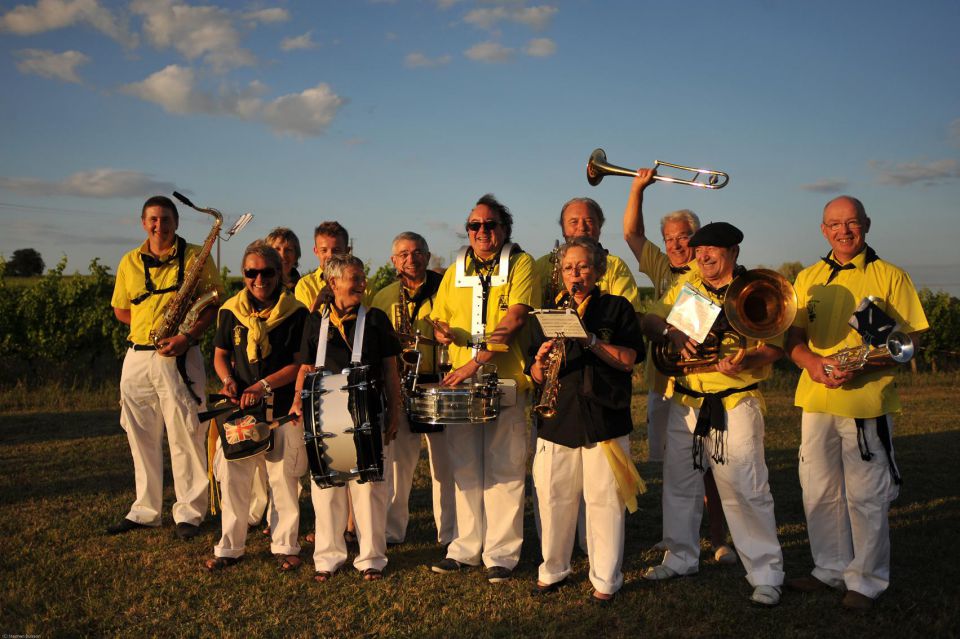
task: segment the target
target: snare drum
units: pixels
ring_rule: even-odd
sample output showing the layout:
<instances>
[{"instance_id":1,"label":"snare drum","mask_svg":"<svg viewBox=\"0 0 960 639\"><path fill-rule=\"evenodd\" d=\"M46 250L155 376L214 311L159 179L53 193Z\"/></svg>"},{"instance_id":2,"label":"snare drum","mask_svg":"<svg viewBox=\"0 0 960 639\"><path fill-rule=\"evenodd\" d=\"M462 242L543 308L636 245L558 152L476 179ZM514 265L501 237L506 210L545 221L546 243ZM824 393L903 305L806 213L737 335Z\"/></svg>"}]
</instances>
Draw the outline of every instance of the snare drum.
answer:
<instances>
[{"instance_id":1,"label":"snare drum","mask_svg":"<svg viewBox=\"0 0 960 639\"><path fill-rule=\"evenodd\" d=\"M481 383L474 383L452 387L445 387L438 384L426 384L418 386L416 391L406 398L406 407L410 422L429 424L454 424L488 422L497 419L500 407L500 393L497 384Z\"/></svg>"},{"instance_id":2,"label":"snare drum","mask_svg":"<svg viewBox=\"0 0 960 639\"><path fill-rule=\"evenodd\" d=\"M373 382L368 379L369 366L360 366L346 369L340 374L314 372L306 375L301 395L303 408L304 436L309 466L314 482L321 488L343 486L346 481L382 481L384 468L382 444L380 395Z\"/></svg>"}]
</instances>

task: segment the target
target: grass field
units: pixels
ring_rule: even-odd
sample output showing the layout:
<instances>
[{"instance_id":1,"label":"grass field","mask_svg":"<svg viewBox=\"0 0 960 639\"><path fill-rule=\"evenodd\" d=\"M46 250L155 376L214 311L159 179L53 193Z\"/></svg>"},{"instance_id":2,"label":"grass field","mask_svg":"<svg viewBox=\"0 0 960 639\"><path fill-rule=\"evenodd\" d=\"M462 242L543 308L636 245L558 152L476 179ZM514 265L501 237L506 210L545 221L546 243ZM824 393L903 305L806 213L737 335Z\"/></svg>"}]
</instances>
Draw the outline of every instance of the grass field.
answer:
<instances>
[{"instance_id":1,"label":"grass field","mask_svg":"<svg viewBox=\"0 0 960 639\"><path fill-rule=\"evenodd\" d=\"M114 408L89 408L73 412L28 410L25 398L5 403L21 407L0 414L0 631L7 636L133 636L436 637L667 636L690 637L946 637L958 635L960 591L960 486L956 471L960 450L960 430L954 402L959 376L902 378L901 391L906 413L896 422L896 450L905 483L891 513L893 554L891 587L867 617L841 610L836 592L804 596L786 592L778 609L756 609L747 602L751 591L740 566L721 567L705 557L699 575L658 584L641 580L641 571L660 557L648 549L660 538L660 467L647 463L643 420L634 432L634 457L651 490L641 498L640 511L628 517L624 589L612 607L590 606L586 559L575 558L573 584L544 601L530 597L540 556L528 501L523 555L513 580L496 586L487 585L481 569L447 577L431 574L426 566L444 555L434 540L425 460L420 462L412 499L412 519L407 544L390 550L385 580L367 584L351 569L343 570L325 585L314 584L308 545L303 569L293 574L278 574L263 535L250 533L246 561L221 574L208 575L199 568L219 536L219 519L208 520L200 537L187 543L176 540L168 513L173 494L168 480L163 528L107 538L102 530L125 514L133 495L132 461ZM811 568L796 468L800 421L786 383L768 391L767 459L788 576L801 576ZM303 497L302 533L313 527L308 496ZM636 410L642 415L644 398L636 396ZM103 397L84 404L110 405Z\"/></svg>"}]
</instances>

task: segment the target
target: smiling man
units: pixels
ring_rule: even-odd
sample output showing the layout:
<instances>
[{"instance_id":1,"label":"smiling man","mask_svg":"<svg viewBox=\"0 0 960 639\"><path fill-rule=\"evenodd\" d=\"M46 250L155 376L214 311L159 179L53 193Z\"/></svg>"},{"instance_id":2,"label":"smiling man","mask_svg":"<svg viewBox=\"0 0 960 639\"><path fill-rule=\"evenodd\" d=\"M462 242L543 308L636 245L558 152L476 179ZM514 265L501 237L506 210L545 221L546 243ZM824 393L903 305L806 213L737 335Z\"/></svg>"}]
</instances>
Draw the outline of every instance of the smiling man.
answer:
<instances>
[{"instance_id":1,"label":"smiling man","mask_svg":"<svg viewBox=\"0 0 960 639\"><path fill-rule=\"evenodd\" d=\"M899 492L900 476L894 461L892 439L892 414L901 410L894 382L894 362L884 357L856 370L841 370L834 354L841 349L863 345L863 337L847 323L859 303L867 296L917 342L928 324L912 281L904 271L880 258L865 240L872 224L860 200L843 195L827 203L819 229L832 249L828 255L799 274L796 283L799 311L787 339L787 353L802 370L794 403L803 409L799 472L814 568L811 575L791 580L786 585L806 593L830 587L847 591L840 602L847 608L866 611L889 584L890 545L888 515L889 505Z\"/></svg>"},{"instance_id":2,"label":"smiling man","mask_svg":"<svg viewBox=\"0 0 960 639\"><path fill-rule=\"evenodd\" d=\"M318 307L318 297L327 284L323 274L325 266L330 257L336 254L346 254L349 249L349 235L346 229L336 221L325 221L316 227L314 233L315 242L313 251L318 260L319 266L315 271L301 277L295 287L295 297L312 312Z\"/></svg>"}]
</instances>

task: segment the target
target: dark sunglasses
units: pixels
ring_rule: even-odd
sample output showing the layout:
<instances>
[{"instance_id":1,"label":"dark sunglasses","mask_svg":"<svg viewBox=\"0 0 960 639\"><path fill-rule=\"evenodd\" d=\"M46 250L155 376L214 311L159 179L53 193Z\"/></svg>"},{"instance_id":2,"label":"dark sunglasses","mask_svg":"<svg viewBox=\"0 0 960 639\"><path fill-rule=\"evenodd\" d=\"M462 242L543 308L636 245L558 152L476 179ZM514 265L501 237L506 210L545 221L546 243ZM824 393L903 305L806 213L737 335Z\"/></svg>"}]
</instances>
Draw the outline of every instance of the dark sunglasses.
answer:
<instances>
[{"instance_id":1,"label":"dark sunglasses","mask_svg":"<svg viewBox=\"0 0 960 639\"><path fill-rule=\"evenodd\" d=\"M487 221L483 222L477 221L466 223L466 227L469 231L476 232L482 228L487 231L491 231L497 228L501 224L497 221Z\"/></svg>"},{"instance_id":2,"label":"dark sunglasses","mask_svg":"<svg viewBox=\"0 0 960 639\"><path fill-rule=\"evenodd\" d=\"M246 269L243 273L245 277L252 280L256 279L258 275L265 279L267 279L275 277L277 273L276 269L270 267L263 269Z\"/></svg>"}]
</instances>

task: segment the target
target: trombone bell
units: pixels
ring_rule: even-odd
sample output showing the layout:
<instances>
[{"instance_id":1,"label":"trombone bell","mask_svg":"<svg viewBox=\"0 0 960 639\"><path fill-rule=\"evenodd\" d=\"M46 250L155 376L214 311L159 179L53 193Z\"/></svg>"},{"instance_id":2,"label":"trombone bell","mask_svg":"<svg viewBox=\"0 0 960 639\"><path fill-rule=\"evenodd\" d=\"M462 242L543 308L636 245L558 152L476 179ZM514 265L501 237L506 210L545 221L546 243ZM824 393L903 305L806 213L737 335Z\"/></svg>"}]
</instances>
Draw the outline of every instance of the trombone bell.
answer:
<instances>
[{"instance_id":1,"label":"trombone bell","mask_svg":"<svg viewBox=\"0 0 960 639\"><path fill-rule=\"evenodd\" d=\"M720 189L727 185L729 178L728 174L715 170L689 167L655 160L654 170L660 167L669 167L694 174L686 178L655 174L652 179L656 180L708 189ZM603 149L599 148L593 151L589 159L586 171L588 183L595 187L607 175L618 175L628 177L636 177L638 172L621 167L609 164Z\"/></svg>"}]
</instances>

